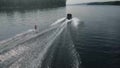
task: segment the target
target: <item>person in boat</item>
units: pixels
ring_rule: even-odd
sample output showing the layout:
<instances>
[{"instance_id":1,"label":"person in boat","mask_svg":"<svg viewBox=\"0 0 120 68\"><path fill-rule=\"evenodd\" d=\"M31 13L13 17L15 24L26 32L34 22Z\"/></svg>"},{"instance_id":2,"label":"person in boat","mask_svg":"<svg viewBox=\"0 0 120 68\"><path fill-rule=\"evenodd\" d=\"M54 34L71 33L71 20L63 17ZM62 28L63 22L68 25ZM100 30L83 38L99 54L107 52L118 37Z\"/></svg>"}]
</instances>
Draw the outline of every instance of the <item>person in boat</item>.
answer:
<instances>
[{"instance_id":1,"label":"person in boat","mask_svg":"<svg viewBox=\"0 0 120 68\"><path fill-rule=\"evenodd\" d=\"M72 19L72 14L68 13L67 16L68 21L69 20Z\"/></svg>"}]
</instances>

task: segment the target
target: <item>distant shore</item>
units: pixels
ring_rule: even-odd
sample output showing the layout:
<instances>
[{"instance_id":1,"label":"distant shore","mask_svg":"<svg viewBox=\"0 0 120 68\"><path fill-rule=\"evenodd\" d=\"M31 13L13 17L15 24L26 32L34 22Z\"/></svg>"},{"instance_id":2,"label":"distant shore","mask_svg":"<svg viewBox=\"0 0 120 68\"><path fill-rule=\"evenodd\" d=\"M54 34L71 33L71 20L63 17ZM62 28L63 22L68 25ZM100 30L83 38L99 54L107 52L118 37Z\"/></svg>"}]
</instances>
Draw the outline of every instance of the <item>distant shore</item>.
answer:
<instances>
[{"instance_id":1,"label":"distant shore","mask_svg":"<svg viewBox=\"0 0 120 68\"><path fill-rule=\"evenodd\" d=\"M85 3L73 4L68 4L71 5L118 5L119 6L120 5L120 1L109 1L105 2L95 2Z\"/></svg>"},{"instance_id":2,"label":"distant shore","mask_svg":"<svg viewBox=\"0 0 120 68\"><path fill-rule=\"evenodd\" d=\"M26 8L24 9L29 8L31 9L32 8L48 8L57 7L61 7L66 5L66 1L64 0L0 0L0 9L14 9L12 8L17 9L23 9Z\"/></svg>"}]
</instances>

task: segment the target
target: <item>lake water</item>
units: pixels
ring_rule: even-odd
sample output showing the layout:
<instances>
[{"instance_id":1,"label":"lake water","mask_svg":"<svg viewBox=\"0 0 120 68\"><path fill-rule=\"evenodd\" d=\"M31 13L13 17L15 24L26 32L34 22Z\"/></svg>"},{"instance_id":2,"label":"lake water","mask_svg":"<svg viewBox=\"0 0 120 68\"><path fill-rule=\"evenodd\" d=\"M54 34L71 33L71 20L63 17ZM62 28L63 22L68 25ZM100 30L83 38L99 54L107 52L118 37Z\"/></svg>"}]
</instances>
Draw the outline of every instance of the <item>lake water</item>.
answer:
<instances>
[{"instance_id":1,"label":"lake water","mask_svg":"<svg viewBox=\"0 0 120 68\"><path fill-rule=\"evenodd\" d=\"M90 6L79 6L76 5L72 6L68 6L66 11L73 14L73 16L77 17L83 21L84 21L84 23L79 30L78 35L76 38L74 37L76 40L75 39L76 48L81 57L83 67L86 68L120 68L120 13L119 15L120 10L120 6L96 6L98 5Z\"/></svg>"},{"instance_id":2,"label":"lake water","mask_svg":"<svg viewBox=\"0 0 120 68\"><path fill-rule=\"evenodd\" d=\"M27 10L7 11L1 11L0 14L0 40L3 40L12 37L17 34L28 30L34 28L35 23L36 24L38 25L40 30L46 29L48 25L49 25L58 19L64 17L66 13L72 13L74 17L77 17L84 22L83 24L79 26L77 31L73 31L71 35L77 51L80 56L81 60L81 66L84 68L120 68L120 29L120 13L119 15L120 10L120 6L95 6L97 5L91 6L87 6L73 5L75 6L70 6L58 8L48 9ZM60 55L64 55L65 50L59 49L64 53L59 52L57 53L61 53ZM52 62L54 63L53 66L58 67L58 68L63 66L56 66L55 64L59 65L59 64ZM70 57L65 57L65 59L70 60L71 60ZM57 60L59 61L61 61L62 60ZM61 56L63 57L65 56ZM58 59L54 59L56 60ZM67 64L66 62L65 64ZM67 65L66 67L68 67Z\"/></svg>"},{"instance_id":3,"label":"lake water","mask_svg":"<svg viewBox=\"0 0 120 68\"><path fill-rule=\"evenodd\" d=\"M0 40L2 40L15 36L15 35L23 32L28 30L29 29L33 29L35 24L38 25L40 30L42 30L52 23L56 21L58 19L64 17L65 13L65 7L61 7L59 8L54 8L50 9L52 8L41 9L37 9L23 10L8 10L10 11L6 10L0 10Z\"/></svg>"}]
</instances>

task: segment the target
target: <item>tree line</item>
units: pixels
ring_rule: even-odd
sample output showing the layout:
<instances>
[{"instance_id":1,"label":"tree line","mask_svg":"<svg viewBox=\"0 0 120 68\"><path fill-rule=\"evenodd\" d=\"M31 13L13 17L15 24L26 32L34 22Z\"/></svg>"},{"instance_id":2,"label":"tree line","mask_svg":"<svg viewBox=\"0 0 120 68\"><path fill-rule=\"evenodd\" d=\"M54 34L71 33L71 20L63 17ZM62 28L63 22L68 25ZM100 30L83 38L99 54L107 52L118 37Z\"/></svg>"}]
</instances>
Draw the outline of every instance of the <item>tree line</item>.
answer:
<instances>
[{"instance_id":1,"label":"tree line","mask_svg":"<svg viewBox=\"0 0 120 68\"><path fill-rule=\"evenodd\" d=\"M66 1L64 0L0 0L0 8L27 8L25 7L29 8L42 7L50 7L55 6L53 7L58 6L65 6Z\"/></svg>"}]
</instances>

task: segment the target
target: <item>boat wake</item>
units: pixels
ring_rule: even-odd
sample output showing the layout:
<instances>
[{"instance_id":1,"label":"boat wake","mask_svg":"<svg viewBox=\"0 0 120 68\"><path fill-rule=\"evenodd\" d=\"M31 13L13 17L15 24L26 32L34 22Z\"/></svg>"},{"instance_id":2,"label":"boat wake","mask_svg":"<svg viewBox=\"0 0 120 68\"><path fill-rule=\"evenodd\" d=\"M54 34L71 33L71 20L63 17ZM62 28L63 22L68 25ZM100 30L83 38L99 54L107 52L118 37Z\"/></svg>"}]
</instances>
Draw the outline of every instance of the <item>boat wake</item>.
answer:
<instances>
[{"instance_id":1,"label":"boat wake","mask_svg":"<svg viewBox=\"0 0 120 68\"><path fill-rule=\"evenodd\" d=\"M47 29L41 32L37 32L37 34L35 30L30 30L21 34L19 34L14 37L7 40L1 41L0 44L0 68L80 68L80 63L81 63L79 54L77 52L75 48L75 47L71 34L71 27L78 27L76 26L80 23L79 22L77 18L73 18L72 20L68 20L64 18L63 18L61 19L60 19L54 23L50 25L49 29Z\"/></svg>"}]
</instances>

